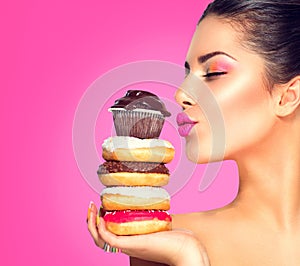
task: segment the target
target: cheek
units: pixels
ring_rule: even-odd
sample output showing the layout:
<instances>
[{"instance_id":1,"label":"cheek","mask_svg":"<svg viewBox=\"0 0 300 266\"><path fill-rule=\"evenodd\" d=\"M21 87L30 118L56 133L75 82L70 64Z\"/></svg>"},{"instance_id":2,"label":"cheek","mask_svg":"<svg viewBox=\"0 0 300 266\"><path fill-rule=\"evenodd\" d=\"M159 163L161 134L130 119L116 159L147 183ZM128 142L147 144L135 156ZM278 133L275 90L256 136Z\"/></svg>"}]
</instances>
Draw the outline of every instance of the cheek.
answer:
<instances>
[{"instance_id":1,"label":"cheek","mask_svg":"<svg viewBox=\"0 0 300 266\"><path fill-rule=\"evenodd\" d=\"M191 133L186 139L186 154L190 161L201 163L206 163L209 161L218 161L224 159L233 159L242 150L252 147L269 134L272 124L269 93L263 89L263 83L258 78L254 78L250 75L233 79L226 78L214 81L210 86L222 115L221 121L218 117L210 116L210 121L203 111L196 108L189 112L199 119L199 123L194 127ZM221 125L214 125L217 121ZM213 128L218 130L211 131Z\"/></svg>"},{"instance_id":2,"label":"cheek","mask_svg":"<svg viewBox=\"0 0 300 266\"><path fill-rule=\"evenodd\" d=\"M226 134L226 154L229 155L257 143L268 134L268 130L271 126L272 122L270 110L270 95L263 87L262 81L249 75L248 77L238 79L234 82L230 82L230 84L223 83L222 90L219 90L216 94L223 116Z\"/></svg>"}]
</instances>

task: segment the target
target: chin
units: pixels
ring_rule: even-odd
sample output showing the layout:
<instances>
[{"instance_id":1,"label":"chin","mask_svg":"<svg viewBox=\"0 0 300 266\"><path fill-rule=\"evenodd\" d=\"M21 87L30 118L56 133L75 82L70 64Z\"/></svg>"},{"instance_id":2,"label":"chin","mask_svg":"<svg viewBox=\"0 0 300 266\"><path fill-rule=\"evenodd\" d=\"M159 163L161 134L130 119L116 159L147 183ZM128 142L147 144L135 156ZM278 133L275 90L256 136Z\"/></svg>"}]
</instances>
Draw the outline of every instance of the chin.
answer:
<instances>
[{"instance_id":1,"label":"chin","mask_svg":"<svg viewBox=\"0 0 300 266\"><path fill-rule=\"evenodd\" d=\"M186 145L185 152L188 159L192 162L199 164L206 164L206 163L222 161L224 160L224 151L223 149L217 150L216 149L212 155L212 148L210 145L204 146L206 145L199 145L199 143L194 143L194 142L187 139L186 141Z\"/></svg>"},{"instance_id":2,"label":"chin","mask_svg":"<svg viewBox=\"0 0 300 266\"><path fill-rule=\"evenodd\" d=\"M198 146L200 146L198 142L196 143L187 139L186 142L185 152L188 159L189 160L192 162L199 164L203 164L208 162L208 156L205 156L205 153L202 151L201 153L201 148Z\"/></svg>"}]
</instances>

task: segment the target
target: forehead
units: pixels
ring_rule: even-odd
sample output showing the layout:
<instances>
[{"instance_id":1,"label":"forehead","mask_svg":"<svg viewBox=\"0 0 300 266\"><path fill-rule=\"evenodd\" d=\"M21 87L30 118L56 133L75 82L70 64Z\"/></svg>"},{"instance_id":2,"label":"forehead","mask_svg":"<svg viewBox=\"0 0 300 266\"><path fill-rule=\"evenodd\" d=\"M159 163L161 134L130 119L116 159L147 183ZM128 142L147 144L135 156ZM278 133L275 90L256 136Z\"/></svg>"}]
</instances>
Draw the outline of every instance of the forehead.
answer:
<instances>
[{"instance_id":1,"label":"forehead","mask_svg":"<svg viewBox=\"0 0 300 266\"><path fill-rule=\"evenodd\" d=\"M231 25L223 19L211 16L208 16L201 21L197 26L191 42L187 57L187 60L190 61L194 58L199 56L205 54L216 51L220 51L228 53L234 57L238 57L239 53L241 53L243 49L240 43L239 39L240 33L235 30Z\"/></svg>"}]
</instances>

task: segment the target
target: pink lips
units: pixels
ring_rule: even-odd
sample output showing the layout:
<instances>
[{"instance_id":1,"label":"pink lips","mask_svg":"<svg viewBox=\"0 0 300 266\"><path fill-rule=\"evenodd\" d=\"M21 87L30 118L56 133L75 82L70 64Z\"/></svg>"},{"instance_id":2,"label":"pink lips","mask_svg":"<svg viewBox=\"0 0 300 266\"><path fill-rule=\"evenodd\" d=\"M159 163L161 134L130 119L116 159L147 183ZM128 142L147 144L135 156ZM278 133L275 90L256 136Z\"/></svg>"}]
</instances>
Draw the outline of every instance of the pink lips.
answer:
<instances>
[{"instance_id":1,"label":"pink lips","mask_svg":"<svg viewBox=\"0 0 300 266\"><path fill-rule=\"evenodd\" d=\"M177 116L177 123L179 127L178 126L178 131L180 136L184 137L188 136L191 130L196 123L197 122L192 121L185 113L179 113Z\"/></svg>"}]
</instances>

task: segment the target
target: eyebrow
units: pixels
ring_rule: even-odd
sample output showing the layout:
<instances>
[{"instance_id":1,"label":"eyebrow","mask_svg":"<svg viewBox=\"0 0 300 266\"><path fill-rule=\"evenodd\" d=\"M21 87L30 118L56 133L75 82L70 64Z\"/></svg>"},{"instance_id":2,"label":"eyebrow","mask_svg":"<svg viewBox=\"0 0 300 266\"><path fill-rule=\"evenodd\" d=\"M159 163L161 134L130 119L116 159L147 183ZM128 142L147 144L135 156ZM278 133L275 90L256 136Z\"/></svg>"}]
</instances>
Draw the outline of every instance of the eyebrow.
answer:
<instances>
[{"instance_id":1,"label":"eyebrow","mask_svg":"<svg viewBox=\"0 0 300 266\"><path fill-rule=\"evenodd\" d=\"M220 51L216 51L209 53L198 57L198 62L202 64L204 63L211 58L218 55L224 55L229 57L235 60L236 60L235 58L228 54L224 52Z\"/></svg>"},{"instance_id":2,"label":"eyebrow","mask_svg":"<svg viewBox=\"0 0 300 266\"><path fill-rule=\"evenodd\" d=\"M198 57L198 62L201 64L205 63L206 61L215 56L220 55L224 55L229 57L236 61L238 61L235 58L228 54L224 52L220 51L215 51L210 53L209 53ZM188 62L186 61L185 60L184 67L188 70L190 70L190 66Z\"/></svg>"}]
</instances>

